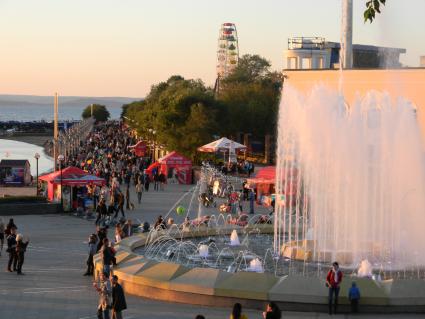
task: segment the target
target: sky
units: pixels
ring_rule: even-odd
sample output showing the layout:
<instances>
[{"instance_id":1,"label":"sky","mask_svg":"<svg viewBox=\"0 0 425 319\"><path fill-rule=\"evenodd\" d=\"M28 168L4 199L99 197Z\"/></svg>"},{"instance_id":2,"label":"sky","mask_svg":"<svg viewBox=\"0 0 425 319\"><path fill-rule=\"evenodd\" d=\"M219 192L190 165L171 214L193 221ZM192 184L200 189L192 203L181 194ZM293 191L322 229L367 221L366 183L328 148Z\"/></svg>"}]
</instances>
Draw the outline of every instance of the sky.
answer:
<instances>
[{"instance_id":1,"label":"sky","mask_svg":"<svg viewBox=\"0 0 425 319\"><path fill-rule=\"evenodd\" d=\"M240 54L259 54L270 61L274 70L281 70L283 66L283 52L287 47L287 38L294 36L321 36L330 41L340 41L340 26L341 0L122 0L0 0L0 94L19 94L50 95L57 91L62 95L143 97L149 92L151 85L164 81L173 74L179 74L187 78L200 78L208 85L213 85L216 74L215 68L218 32L221 24L225 22L235 22L238 33ZM363 13L366 0L354 0L354 28L353 43L377 45L406 48L408 53L402 56L401 62L409 66L419 66L419 55L425 55L425 0L387 0L387 4L373 24L363 23Z\"/></svg>"}]
</instances>

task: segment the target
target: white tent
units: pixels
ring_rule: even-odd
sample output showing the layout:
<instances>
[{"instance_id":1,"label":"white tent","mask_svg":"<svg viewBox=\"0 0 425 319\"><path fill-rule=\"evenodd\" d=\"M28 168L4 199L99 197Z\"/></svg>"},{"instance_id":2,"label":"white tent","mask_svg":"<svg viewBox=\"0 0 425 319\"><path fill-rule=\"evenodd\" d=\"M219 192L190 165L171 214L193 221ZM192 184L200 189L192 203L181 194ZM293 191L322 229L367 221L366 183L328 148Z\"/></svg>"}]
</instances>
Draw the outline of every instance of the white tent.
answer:
<instances>
[{"instance_id":1,"label":"white tent","mask_svg":"<svg viewBox=\"0 0 425 319\"><path fill-rule=\"evenodd\" d=\"M203 152L212 152L210 153L222 151L223 152L230 152L231 149L235 151L244 151L246 150L246 146L231 140L224 137L223 138L207 144L198 148L198 151Z\"/></svg>"}]
</instances>

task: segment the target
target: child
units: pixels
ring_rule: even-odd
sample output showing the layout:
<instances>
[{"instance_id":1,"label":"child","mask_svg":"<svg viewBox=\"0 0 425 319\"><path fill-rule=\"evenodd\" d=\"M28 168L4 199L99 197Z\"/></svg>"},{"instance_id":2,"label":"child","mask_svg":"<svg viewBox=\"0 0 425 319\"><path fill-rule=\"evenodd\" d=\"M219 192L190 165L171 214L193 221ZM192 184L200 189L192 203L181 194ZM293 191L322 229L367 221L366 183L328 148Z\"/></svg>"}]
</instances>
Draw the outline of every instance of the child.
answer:
<instances>
[{"instance_id":1,"label":"child","mask_svg":"<svg viewBox=\"0 0 425 319\"><path fill-rule=\"evenodd\" d=\"M360 297L360 291L355 282L352 282L352 285L350 289L349 290L349 294L348 292L350 303L351 301L351 312L353 313L357 313L358 311L358 305Z\"/></svg>"}]
</instances>

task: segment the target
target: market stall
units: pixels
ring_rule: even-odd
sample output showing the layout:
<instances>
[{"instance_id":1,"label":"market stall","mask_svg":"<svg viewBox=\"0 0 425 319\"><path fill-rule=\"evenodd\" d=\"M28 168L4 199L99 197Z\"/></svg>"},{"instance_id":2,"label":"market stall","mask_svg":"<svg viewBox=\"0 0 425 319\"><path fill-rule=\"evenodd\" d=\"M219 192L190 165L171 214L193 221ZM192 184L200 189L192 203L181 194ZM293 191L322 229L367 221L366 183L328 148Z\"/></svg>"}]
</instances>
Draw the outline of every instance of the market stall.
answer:
<instances>
[{"instance_id":1,"label":"market stall","mask_svg":"<svg viewBox=\"0 0 425 319\"><path fill-rule=\"evenodd\" d=\"M231 140L224 137L217 140L202 146L198 148L198 151L208 153L212 153L223 152L224 162L226 162L226 154L228 154L228 159L229 163L232 162L236 162L236 153L240 151L246 151L246 146Z\"/></svg>"},{"instance_id":2,"label":"market stall","mask_svg":"<svg viewBox=\"0 0 425 319\"><path fill-rule=\"evenodd\" d=\"M95 186L103 186L107 182L102 178L92 175L76 167L71 166L66 168L62 169L62 177L60 170L39 177L39 179L42 183L42 187L45 191L46 196L49 201L60 201L61 195L61 184L62 186L63 202L64 210L68 211L77 206L78 202L82 202L85 207L89 208L93 208L93 203L88 194L88 188Z\"/></svg>"},{"instance_id":3,"label":"market stall","mask_svg":"<svg viewBox=\"0 0 425 319\"><path fill-rule=\"evenodd\" d=\"M267 206L271 206L272 196L275 192L276 166L268 166L262 168L258 170L254 177L247 180L247 186L256 190L256 196L257 202Z\"/></svg>"},{"instance_id":4,"label":"market stall","mask_svg":"<svg viewBox=\"0 0 425 319\"><path fill-rule=\"evenodd\" d=\"M150 165L146 171L147 174L151 177L157 170L158 174L162 173L169 179L175 179L178 183L183 184L191 184L192 180L192 161L180 154L174 151L161 158L156 162Z\"/></svg>"},{"instance_id":5,"label":"market stall","mask_svg":"<svg viewBox=\"0 0 425 319\"><path fill-rule=\"evenodd\" d=\"M145 142L143 141L139 141L134 145L127 147L131 150L139 157L144 157L146 154L147 150L147 146Z\"/></svg>"},{"instance_id":6,"label":"market stall","mask_svg":"<svg viewBox=\"0 0 425 319\"><path fill-rule=\"evenodd\" d=\"M258 202L267 206L271 205L276 196L276 192L275 188L276 184L276 166L268 166L262 168L258 170L254 177L247 180L247 186L256 190L257 197L256 198ZM279 195L277 200L284 201L284 205L288 206L293 205L296 198L295 194L297 193L298 189L298 169L292 168L292 174L281 173L281 176L289 177L288 181L283 180L284 190L283 194Z\"/></svg>"}]
</instances>

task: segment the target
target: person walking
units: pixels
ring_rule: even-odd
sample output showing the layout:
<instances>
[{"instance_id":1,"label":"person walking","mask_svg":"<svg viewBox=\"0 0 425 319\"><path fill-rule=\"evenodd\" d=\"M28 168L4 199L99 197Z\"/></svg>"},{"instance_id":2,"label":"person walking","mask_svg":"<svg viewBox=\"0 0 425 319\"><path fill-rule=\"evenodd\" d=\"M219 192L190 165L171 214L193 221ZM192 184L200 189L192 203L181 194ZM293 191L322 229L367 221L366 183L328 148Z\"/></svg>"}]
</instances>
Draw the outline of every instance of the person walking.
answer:
<instances>
[{"instance_id":1,"label":"person walking","mask_svg":"<svg viewBox=\"0 0 425 319\"><path fill-rule=\"evenodd\" d=\"M148 174L146 172L144 176L144 181L145 191L148 192L149 190L150 182L150 178Z\"/></svg>"},{"instance_id":2,"label":"person walking","mask_svg":"<svg viewBox=\"0 0 425 319\"><path fill-rule=\"evenodd\" d=\"M95 282L93 283L93 287L95 288L99 295L99 299L97 311L97 318L100 319L110 319L109 313L110 315L111 297L112 291L111 286L106 273L101 273L100 276L100 280L99 285Z\"/></svg>"},{"instance_id":3,"label":"person walking","mask_svg":"<svg viewBox=\"0 0 425 319\"><path fill-rule=\"evenodd\" d=\"M153 178L154 180L154 189L155 191L159 191L159 183L160 183L159 179L159 175L157 171L156 171Z\"/></svg>"},{"instance_id":4,"label":"person walking","mask_svg":"<svg viewBox=\"0 0 425 319\"><path fill-rule=\"evenodd\" d=\"M103 273L105 273L107 277L109 277L111 270L111 265L113 264L113 260L115 256L115 254L109 244L109 240L106 238L103 239L103 244L101 250L102 259L103 263Z\"/></svg>"},{"instance_id":5,"label":"person walking","mask_svg":"<svg viewBox=\"0 0 425 319\"><path fill-rule=\"evenodd\" d=\"M165 174L162 171L159 175L158 179L159 179L160 186L160 190L163 191L165 190L166 178Z\"/></svg>"},{"instance_id":6,"label":"person walking","mask_svg":"<svg viewBox=\"0 0 425 319\"><path fill-rule=\"evenodd\" d=\"M24 256L26 251L27 245L28 247L29 242L28 240L24 241L23 235L19 234L16 237L16 248L17 268L17 275L23 275L22 271L22 267L24 262Z\"/></svg>"},{"instance_id":7,"label":"person walking","mask_svg":"<svg viewBox=\"0 0 425 319\"><path fill-rule=\"evenodd\" d=\"M94 271L94 265L93 258L95 253L96 255L97 243L97 238L96 234L92 234L89 236L88 247L88 258L86 263L87 265L87 269L85 273L84 272L84 276L89 276L93 275Z\"/></svg>"},{"instance_id":8,"label":"person walking","mask_svg":"<svg viewBox=\"0 0 425 319\"><path fill-rule=\"evenodd\" d=\"M99 252L101 249L103 245L103 239L107 238L107 227L103 227L97 226L97 230L96 233L98 241L97 242L96 252Z\"/></svg>"},{"instance_id":9,"label":"person walking","mask_svg":"<svg viewBox=\"0 0 425 319\"><path fill-rule=\"evenodd\" d=\"M232 314L230 315L230 319L248 319L246 315L242 313L242 305L239 303L235 303L232 310Z\"/></svg>"},{"instance_id":10,"label":"person walking","mask_svg":"<svg viewBox=\"0 0 425 319\"><path fill-rule=\"evenodd\" d=\"M112 306L111 304L112 312L112 319L121 319L123 318L122 313L123 310L127 309L127 306L123 288L122 287L118 282L118 276L114 275L113 275L111 280L112 286Z\"/></svg>"},{"instance_id":11,"label":"person walking","mask_svg":"<svg viewBox=\"0 0 425 319\"><path fill-rule=\"evenodd\" d=\"M328 299L329 313L330 314L332 314L332 304L333 306L333 311L335 315L337 313L338 299L340 289L340 285L342 280L343 275L341 269L340 271L339 266L337 262L332 263L332 267L329 271L326 278L326 285L329 289Z\"/></svg>"},{"instance_id":12,"label":"person walking","mask_svg":"<svg viewBox=\"0 0 425 319\"><path fill-rule=\"evenodd\" d=\"M119 192L117 196L117 200L118 204L117 209L115 213L114 218L117 218L118 216L118 214L121 210L122 217L125 218L124 207L124 196L122 192Z\"/></svg>"},{"instance_id":13,"label":"person walking","mask_svg":"<svg viewBox=\"0 0 425 319\"><path fill-rule=\"evenodd\" d=\"M358 313L358 306L360 298L360 291L355 282L352 282L352 285L350 289L349 290L348 296L351 304L351 312L354 313Z\"/></svg>"},{"instance_id":14,"label":"person walking","mask_svg":"<svg viewBox=\"0 0 425 319\"><path fill-rule=\"evenodd\" d=\"M263 319L281 319L281 311L277 305L277 304L273 302L269 302L266 307L266 311L264 312L263 313Z\"/></svg>"},{"instance_id":15,"label":"person walking","mask_svg":"<svg viewBox=\"0 0 425 319\"><path fill-rule=\"evenodd\" d=\"M254 189L250 189L249 192L248 196L249 198L250 210L250 214L254 214L254 209L255 197L255 193Z\"/></svg>"},{"instance_id":16,"label":"person walking","mask_svg":"<svg viewBox=\"0 0 425 319\"><path fill-rule=\"evenodd\" d=\"M99 223L101 219L105 219L107 215L107 210L105 202L106 201L102 198L99 202L99 203L96 208L96 216L95 225L99 225Z\"/></svg>"},{"instance_id":17,"label":"person walking","mask_svg":"<svg viewBox=\"0 0 425 319\"><path fill-rule=\"evenodd\" d=\"M3 250L5 234L5 226L3 222L2 218L0 218L0 257Z\"/></svg>"},{"instance_id":18,"label":"person walking","mask_svg":"<svg viewBox=\"0 0 425 319\"><path fill-rule=\"evenodd\" d=\"M143 186L140 180L139 180L135 187L137 195L138 203L140 206L142 197L143 191Z\"/></svg>"},{"instance_id":19,"label":"person walking","mask_svg":"<svg viewBox=\"0 0 425 319\"><path fill-rule=\"evenodd\" d=\"M16 226L14 227L12 226L9 230L9 234L7 238L7 251L9 255L9 258L7 267L7 271L11 272L16 271L17 266L16 245L17 244L16 239Z\"/></svg>"},{"instance_id":20,"label":"person walking","mask_svg":"<svg viewBox=\"0 0 425 319\"><path fill-rule=\"evenodd\" d=\"M93 188L92 192L93 196L93 206L96 207L97 207L97 203L99 202L100 194L100 187L96 185L94 185Z\"/></svg>"},{"instance_id":21,"label":"person walking","mask_svg":"<svg viewBox=\"0 0 425 319\"><path fill-rule=\"evenodd\" d=\"M11 229L14 228L16 229L14 230L17 230L17 226L15 225L14 220L13 218L10 218L8 223L6 227L5 233L7 237L11 232Z\"/></svg>"},{"instance_id":22,"label":"person walking","mask_svg":"<svg viewBox=\"0 0 425 319\"><path fill-rule=\"evenodd\" d=\"M130 194L129 187L127 187L126 190L125 200L126 204L126 209L129 210L130 208Z\"/></svg>"}]
</instances>

